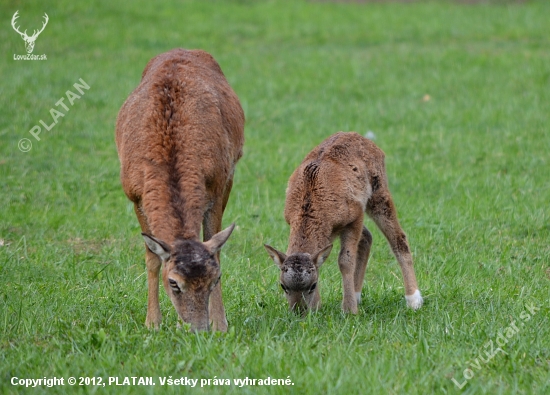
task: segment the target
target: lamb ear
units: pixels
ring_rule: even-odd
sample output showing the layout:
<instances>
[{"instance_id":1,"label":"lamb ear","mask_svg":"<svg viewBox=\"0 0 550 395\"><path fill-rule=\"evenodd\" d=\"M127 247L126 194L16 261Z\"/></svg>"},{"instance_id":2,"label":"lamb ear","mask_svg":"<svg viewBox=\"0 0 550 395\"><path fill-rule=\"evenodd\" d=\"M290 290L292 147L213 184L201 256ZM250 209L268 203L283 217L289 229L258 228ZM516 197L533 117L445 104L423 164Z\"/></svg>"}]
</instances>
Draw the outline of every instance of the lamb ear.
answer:
<instances>
[{"instance_id":1,"label":"lamb ear","mask_svg":"<svg viewBox=\"0 0 550 395\"><path fill-rule=\"evenodd\" d=\"M151 236L145 233L141 233L149 250L154 253L163 261L167 261L170 257L171 251L170 247L164 242Z\"/></svg>"},{"instance_id":2,"label":"lamb ear","mask_svg":"<svg viewBox=\"0 0 550 395\"><path fill-rule=\"evenodd\" d=\"M230 226L214 235L211 239L203 243L207 250L213 255L219 251L223 246L230 236L235 226L233 222Z\"/></svg>"},{"instance_id":3,"label":"lamb ear","mask_svg":"<svg viewBox=\"0 0 550 395\"><path fill-rule=\"evenodd\" d=\"M322 249L314 255L313 254L312 260L317 268L319 268L328 257L332 249L333 245L331 244Z\"/></svg>"},{"instance_id":4,"label":"lamb ear","mask_svg":"<svg viewBox=\"0 0 550 395\"><path fill-rule=\"evenodd\" d=\"M283 253L266 244L264 244L264 246L268 253L275 263L279 268L282 268L283 262L286 260L287 256Z\"/></svg>"}]
</instances>

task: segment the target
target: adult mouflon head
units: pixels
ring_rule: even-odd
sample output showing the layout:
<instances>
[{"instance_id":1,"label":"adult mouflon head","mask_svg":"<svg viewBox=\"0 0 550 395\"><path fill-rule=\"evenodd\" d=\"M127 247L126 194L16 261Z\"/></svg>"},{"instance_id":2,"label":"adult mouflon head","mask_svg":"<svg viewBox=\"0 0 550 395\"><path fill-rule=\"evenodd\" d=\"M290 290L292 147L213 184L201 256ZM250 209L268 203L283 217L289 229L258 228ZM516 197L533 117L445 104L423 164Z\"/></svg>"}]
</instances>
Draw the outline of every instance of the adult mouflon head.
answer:
<instances>
[{"instance_id":1,"label":"adult mouflon head","mask_svg":"<svg viewBox=\"0 0 550 395\"><path fill-rule=\"evenodd\" d=\"M319 272L319 268L329 255L332 248L332 244L312 255L305 253L294 253L288 256L268 245L264 245L268 253L280 270L280 284L288 301L291 310L296 310L303 313L310 309L316 310L319 306L320 300L320 296L318 286Z\"/></svg>"},{"instance_id":2,"label":"adult mouflon head","mask_svg":"<svg viewBox=\"0 0 550 395\"><path fill-rule=\"evenodd\" d=\"M233 231L234 223L231 226L216 234L209 240L205 242L190 240L178 239L172 246L152 236L142 233L146 244L150 251L157 255L163 263L162 280L165 289L181 320L190 324L192 330L209 330L209 313L208 309L210 294L221 278L221 269L216 256Z\"/></svg>"}]
</instances>

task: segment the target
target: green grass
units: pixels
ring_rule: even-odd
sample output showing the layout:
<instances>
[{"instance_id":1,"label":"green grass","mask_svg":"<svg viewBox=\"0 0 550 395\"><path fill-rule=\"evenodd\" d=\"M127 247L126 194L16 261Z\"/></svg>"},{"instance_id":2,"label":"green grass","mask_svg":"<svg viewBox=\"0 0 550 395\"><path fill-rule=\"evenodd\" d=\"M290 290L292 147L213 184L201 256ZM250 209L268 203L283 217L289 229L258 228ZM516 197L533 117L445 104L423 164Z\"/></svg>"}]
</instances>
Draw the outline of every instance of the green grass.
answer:
<instances>
[{"instance_id":1,"label":"green grass","mask_svg":"<svg viewBox=\"0 0 550 395\"><path fill-rule=\"evenodd\" d=\"M139 1L124 4L112 1L0 4L4 27L0 32L0 317L0 393L199 393L418 394L441 393L488 394L547 394L550 390L549 249L550 55L550 3L543 1L465 5L449 1L404 3L252 2ZM114 141L114 122L120 106L137 83L149 58L174 47L203 48L215 56L241 100L247 116L245 154L237 168L234 188L223 222L239 225L222 253L223 289L230 332L190 334L176 328L177 316L163 290L160 299L165 321L158 332L145 329L146 283L143 246L138 223L119 183L118 161ZM376 142L386 153L389 182L402 224L409 237L425 306L415 313L405 308L400 270L383 237L367 219L375 239L358 316L341 314L341 280L334 252L321 270L322 310L303 319L288 312L277 279L277 269L261 246L266 242L284 251L289 230L282 216L287 178L309 150L338 130L376 133ZM25 388L10 385L11 377L34 378L67 377L155 377L156 386L76 386ZM81 77L90 87L50 131L43 130L37 142L28 131L41 120L51 124L49 111ZM16 9L22 29L37 28L45 11L51 20L36 42L34 54L47 54L47 61L14 61L12 55L25 53L23 40L7 24ZM290 376L294 386L200 387L200 379L285 378ZM476 361L513 324L520 328L488 363ZM161 387L158 377L199 379L197 388ZM24 154L17 147L21 138L30 139L33 148ZM528 320L522 318L531 303L541 308ZM464 383L464 370L470 378L461 390L452 382Z\"/></svg>"}]
</instances>

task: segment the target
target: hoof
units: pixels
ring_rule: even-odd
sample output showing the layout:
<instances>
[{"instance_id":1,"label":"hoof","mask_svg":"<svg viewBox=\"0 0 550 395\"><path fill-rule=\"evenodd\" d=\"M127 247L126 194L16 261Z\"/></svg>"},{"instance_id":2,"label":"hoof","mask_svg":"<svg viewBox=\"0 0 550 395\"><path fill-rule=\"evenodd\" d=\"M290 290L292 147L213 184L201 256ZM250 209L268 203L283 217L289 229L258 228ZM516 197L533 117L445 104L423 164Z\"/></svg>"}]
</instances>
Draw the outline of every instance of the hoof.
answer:
<instances>
[{"instance_id":1,"label":"hoof","mask_svg":"<svg viewBox=\"0 0 550 395\"><path fill-rule=\"evenodd\" d=\"M411 295L406 295L405 297L407 304L408 307L414 310L418 309L422 306L423 302L423 298L422 298L419 290L418 289Z\"/></svg>"}]
</instances>

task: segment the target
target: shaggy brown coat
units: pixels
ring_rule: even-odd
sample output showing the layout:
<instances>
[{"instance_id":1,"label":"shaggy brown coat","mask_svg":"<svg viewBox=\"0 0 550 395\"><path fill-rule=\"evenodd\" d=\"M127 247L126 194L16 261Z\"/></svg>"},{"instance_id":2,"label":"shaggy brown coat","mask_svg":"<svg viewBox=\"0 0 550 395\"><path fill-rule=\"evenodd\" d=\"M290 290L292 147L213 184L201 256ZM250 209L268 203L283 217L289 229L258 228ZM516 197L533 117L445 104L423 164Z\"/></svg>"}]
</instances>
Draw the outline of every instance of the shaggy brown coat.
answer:
<instances>
[{"instance_id":1,"label":"shaggy brown coat","mask_svg":"<svg viewBox=\"0 0 550 395\"><path fill-rule=\"evenodd\" d=\"M280 281L290 306L302 310L319 308L320 302L319 288L317 284L320 266L330 253L334 239L340 236L341 246L338 262L343 279L343 310L356 314L373 236L363 224L365 212L371 217L386 237L401 267L404 280L407 303L413 310L421 307L422 301L415 277L412 258L406 236L398 222L396 210L389 191L384 162L384 153L372 141L352 132L348 133L339 132L324 141L307 155L305 159L290 177L286 194L285 218L290 227L289 245L286 254L266 245L269 254L281 270Z\"/></svg>"},{"instance_id":2,"label":"shaggy brown coat","mask_svg":"<svg viewBox=\"0 0 550 395\"><path fill-rule=\"evenodd\" d=\"M208 53L198 50L175 49L152 58L143 71L141 83L130 95L119 112L116 127L116 142L121 165L121 182L126 195L132 202L146 241L146 261L148 273L148 304L146 326L158 326L162 319L158 299L158 278L162 260L164 264L162 274L164 286L182 320L191 324L193 329L208 329L211 320L214 329L226 331L227 325L221 292L219 257L219 250L231 233L232 227L220 233L223 213L231 190L235 165L241 156L244 139L244 114L237 96L229 85L219 65ZM204 243L200 242L201 225L203 230Z\"/></svg>"}]
</instances>

